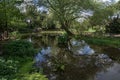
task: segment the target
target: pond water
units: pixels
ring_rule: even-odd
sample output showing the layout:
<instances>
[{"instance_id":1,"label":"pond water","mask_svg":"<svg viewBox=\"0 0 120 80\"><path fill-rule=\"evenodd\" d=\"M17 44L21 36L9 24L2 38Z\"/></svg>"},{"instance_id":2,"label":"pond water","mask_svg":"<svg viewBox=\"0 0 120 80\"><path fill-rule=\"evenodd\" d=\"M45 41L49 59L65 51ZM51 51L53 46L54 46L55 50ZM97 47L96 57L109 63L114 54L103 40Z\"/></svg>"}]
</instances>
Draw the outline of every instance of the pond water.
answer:
<instances>
[{"instance_id":1,"label":"pond water","mask_svg":"<svg viewBox=\"0 0 120 80\"><path fill-rule=\"evenodd\" d=\"M34 43L35 47L40 49L38 54L36 54L35 59L34 57L36 67L39 68L43 68L43 72L49 79L50 80L120 80L120 49L109 47L102 46L92 45L87 44L84 40L81 40L71 39L69 43L68 44L62 43L58 43L58 36L41 36L43 37L29 39L30 41L30 42Z\"/></svg>"}]
</instances>

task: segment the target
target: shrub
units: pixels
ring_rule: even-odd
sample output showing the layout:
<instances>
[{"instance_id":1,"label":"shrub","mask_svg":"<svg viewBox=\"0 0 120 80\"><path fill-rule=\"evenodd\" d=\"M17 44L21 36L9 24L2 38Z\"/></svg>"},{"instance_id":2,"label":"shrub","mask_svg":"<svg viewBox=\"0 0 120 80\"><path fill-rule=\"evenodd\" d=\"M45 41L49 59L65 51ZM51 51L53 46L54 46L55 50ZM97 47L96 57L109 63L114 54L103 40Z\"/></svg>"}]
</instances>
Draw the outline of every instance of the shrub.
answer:
<instances>
[{"instance_id":1,"label":"shrub","mask_svg":"<svg viewBox=\"0 0 120 80\"><path fill-rule=\"evenodd\" d=\"M27 41L21 40L17 40L19 41L12 41L5 44L4 43L3 50L3 54L7 55L5 56L19 57L23 57L23 58L27 56L31 56L36 52L34 48L33 47L32 43L31 43Z\"/></svg>"},{"instance_id":2,"label":"shrub","mask_svg":"<svg viewBox=\"0 0 120 80\"><path fill-rule=\"evenodd\" d=\"M15 73L18 71L18 61L8 60L6 60L2 58L0 58L0 80L2 79L3 80L7 80L13 78Z\"/></svg>"}]
</instances>

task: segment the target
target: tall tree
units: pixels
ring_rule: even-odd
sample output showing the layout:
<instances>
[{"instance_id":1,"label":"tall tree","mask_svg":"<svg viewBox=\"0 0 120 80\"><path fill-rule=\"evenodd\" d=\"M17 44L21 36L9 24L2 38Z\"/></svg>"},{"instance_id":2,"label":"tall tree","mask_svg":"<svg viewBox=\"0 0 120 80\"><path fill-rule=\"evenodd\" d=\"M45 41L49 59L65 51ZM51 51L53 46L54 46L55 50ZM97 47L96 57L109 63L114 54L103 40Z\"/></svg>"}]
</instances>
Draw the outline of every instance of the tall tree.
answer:
<instances>
[{"instance_id":1,"label":"tall tree","mask_svg":"<svg viewBox=\"0 0 120 80\"><path fill-rule=\"evenodd\" d=\"M56 20L58 20L61 25L61 28L65 30L68 34L72 35L73 34L70 30L69 27L70 29L72 22L73 24L74 19L75 21L76 19L81 17L80 12L81 11L90 9L88 10L94 10L98 6L94 0L46 0L47 4L47 5L49 9L54 15L55 18L56 16Z\"/></svg>"}]
</instances>

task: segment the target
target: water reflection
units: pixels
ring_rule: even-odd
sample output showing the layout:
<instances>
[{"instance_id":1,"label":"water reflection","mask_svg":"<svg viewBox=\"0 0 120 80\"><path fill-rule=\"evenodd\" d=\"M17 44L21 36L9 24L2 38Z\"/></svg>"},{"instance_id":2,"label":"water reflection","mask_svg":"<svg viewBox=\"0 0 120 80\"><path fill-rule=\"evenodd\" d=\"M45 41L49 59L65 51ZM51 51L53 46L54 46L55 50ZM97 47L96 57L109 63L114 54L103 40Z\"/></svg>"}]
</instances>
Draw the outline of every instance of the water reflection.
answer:
<instances>
[{"instance_id":1,"label":"water reflection","mask_svg":"<svg viewBox=\"0 0 120 80\"><path fill-rule=\"evenodd\" d=\"M91 48L90 47L87 43L86 44L84 40L79 41L81 40L77 41L78 40L71 40L71 42L72 46L73 46L71 50L73 51L75 55L91 55L95 53L95 51Z\"/></svg>"},{"instance_id":2,"label":"water reflection","mask_svg":"<svg viewBox=\"0 0 120 80\"><path fill-rule=\"evenodd\" d=\"M97 74L95 78L95 80L119 80L120 78L120 64L116 63L114 63L112 67L106 69L106 71L102 71L98 73Z\"/></svg>"},{"instance_id":3,"label":"water reflection","mask_svg":"<svg viewBox=\"0 0 120 80\"><path fill-rule=\"evenodd\" d=\"M118 62L119 64L120 62L120 49L111 47L107 47L103 49L104 52L108 54L109 57L113 60Z\"/></svg>"},{"instance_id":4,"label":"water reflection","mask_svg":"<svg viewBox=\"0 0 120 80\"><path fill-rule=\"evenodd\" d=\"M51 49L50 47L45 47L47 48L42 48L40 52L35 56L35 62L37 63L35 63L37 67L42 67L42 64L46 62L48 57L50 57Z\"/></svg>"},{"instance_id":5,"label":"water reflection","mask_svg":"<svg viewBox=\"0 0 120 80\"><path fill-rule=\"evenodd\" d=\"M115 55L106 51L108 50L106 48L102 49L99 50L101 50L99 54L99 52L96 48L92 49L91 46L84 42L86 41L82 40L78 40L72 39L70 42L71 45L62 44L58 44L57 37L52 37L52 38L48 36L43 36L42 38L38 39L33 39L33 42L36 46L37 44L39 49L40 47L40 52L35 56L35 60L36 60L37 67L41 67L44 68L44 74L46 74L49 79L50 80L114 80L119 80L120 76L120 64L116 62L112 59L117 56L113 56ZM111 76L114 75L115 75L115 77ZM120 53L119 51L118 53Z\"/></svg>"},{"instance_id":6,"label":"water reflection","mask_svg":"<svg viewBox=\"0 0 120 80\"><path fill-rule=\"evenodd\" d=\"M94 51L95 50L91 49L89 45L85 45L84 47L79 50L78 49L78 54L81 55L90 55L94 54Z\"/></svg>"}]
</instances>

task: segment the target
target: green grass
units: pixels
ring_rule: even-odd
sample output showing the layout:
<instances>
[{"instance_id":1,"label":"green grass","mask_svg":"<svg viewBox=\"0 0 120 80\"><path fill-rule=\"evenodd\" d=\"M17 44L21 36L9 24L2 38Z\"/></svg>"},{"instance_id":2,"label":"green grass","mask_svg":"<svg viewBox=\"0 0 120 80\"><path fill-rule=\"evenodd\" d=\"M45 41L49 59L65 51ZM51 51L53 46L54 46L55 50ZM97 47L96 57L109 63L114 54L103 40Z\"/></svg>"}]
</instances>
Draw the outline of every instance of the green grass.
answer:
<instances>
[{"instance_id":1,"label":"green grass","mask_svg":"<svg viewBox=\"0 0 120 80\"><path fill-rule=\"evenodd\" d=\"M116 38L104 37L99 38L95 37L82 37L82 39L84 39L87 43L96 45L105 46L115 47L120 48L120 38Z\"/></svg>"},{"instance_id":2,"label":"green grass","mask_svg":"<svg viewBox=\"0 0 120 80\"><path fill-rule=\"evenodd\" d=\"M83 32L95 32L97 30L95 30L91 28L90 28L86 31Z\"/></svg>"},{"instance_id":3,"label":"green grass","mask_svg":"<svg viewBox=\"0 0 120 80\"><path fill-rule=\"evenodd\" d=\"M64 34L66 32L64 31L41 31L41 34Z\"/></svg>"}]
</instances>

